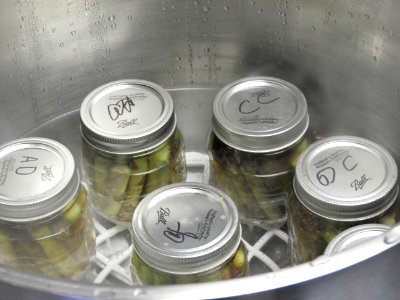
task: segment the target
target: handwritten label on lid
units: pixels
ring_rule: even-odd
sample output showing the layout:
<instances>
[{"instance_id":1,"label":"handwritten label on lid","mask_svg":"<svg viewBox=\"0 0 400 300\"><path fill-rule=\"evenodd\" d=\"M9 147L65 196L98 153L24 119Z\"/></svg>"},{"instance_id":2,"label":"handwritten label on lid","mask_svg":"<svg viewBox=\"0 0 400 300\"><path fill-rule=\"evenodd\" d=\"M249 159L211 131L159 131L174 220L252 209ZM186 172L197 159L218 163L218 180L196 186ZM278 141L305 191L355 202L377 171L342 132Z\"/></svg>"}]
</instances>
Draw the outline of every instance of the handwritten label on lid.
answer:
<instances>
[{"instance_id":1,"label":"handwritten label on lid","mask_svg":"<svg viewBox=\"0 0 400 300\"><path fill-rule=\"evenodd\" d=\"M209 199L199 194L189 194L183 193L178 195L174 195L173 198L164 200L159 205L155 205L148 213L145 219L145 230L150 237L164 248L173 249L190 249L200 247L211 242L219 236L226 227L227 222L223 207L220 203Z\"/></svg>"},{"instance_id":2,"label":"handwritten label on lid","mask_svg":"<svg viewBox=\"0 0 400 300\"><path fill-rule=\"evenodd\" d=\"M15 151L1 158L0 163L0 194L5 197L15 200L31 197L44 193L58 184L63 173L63 167L62 158L55 153L44 149L36 148L38 149L23 149Z\"/></svg>"},{"instance_id":3,"label":"handwritten label on lid","mask_svg":"<svg viewBox=\"0 0 400 300\"><path fill-rule=\"evenodd\" d=\"M134 134L143 130L154 124L160 117L163 111L163 106L160 99L160 96L143 87L129 87L129 88L117 90L97 98L91 105L91 115L94 122L102 129L127 134Z\"/></svg>"},{"instance_id":4,"label":"handwritten label on lid","mask_svg":"<svg viewBox=\"0 0 400 300\"><path fill-rule=\"evenodd\" d=\"M288 91L279 86L280 87L270 86L253 87L250 89L246 89L234 91L230 96L229 100L224 103L224 110L227 120L228 120L240 128L246 128L246 130L253 131L255 132L276 129L287 124L295 115L297 111L297 105L294 96Z\"/></svg>"},{"instance_id":5,"label":"handwritten label on lid","mask_svg":"<svg viewBox=\"0 0 400 300\"><path fill-rule=\"evenodd\" d=\"M305 161L307 176L315 187L320 190L335 197L342 197L343 199L363 196L374 192L381 187L387 176L386 164L378 155L367 148L362 146L356 147L354 145L344 146L318 149L310 159Z\"/></svg>"}]
</instances>

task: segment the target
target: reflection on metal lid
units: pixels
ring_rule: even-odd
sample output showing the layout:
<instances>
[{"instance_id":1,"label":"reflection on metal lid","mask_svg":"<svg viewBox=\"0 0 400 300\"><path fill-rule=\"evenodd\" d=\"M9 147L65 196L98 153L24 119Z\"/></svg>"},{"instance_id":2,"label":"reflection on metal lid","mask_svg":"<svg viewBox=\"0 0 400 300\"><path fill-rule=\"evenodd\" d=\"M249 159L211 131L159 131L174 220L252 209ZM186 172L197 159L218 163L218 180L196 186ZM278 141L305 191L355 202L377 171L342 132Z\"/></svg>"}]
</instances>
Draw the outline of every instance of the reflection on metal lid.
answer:
<instances>
[{"instance_id":1,"label":"reflection on metal lid","mask_svg":"<svg viewBox=\"0 0 400 300\"><path fill-rule=\"evenodd\" d=\"M105 151L121 153L134 153L144 151L152 148L158 145L167 139L172 133L176 126L176 121L172 99L169 93L162 87L154 83L148 81L131 79L111 82L99 87L88 94L82 103L80 112L82 133L87 140L95 146Z\"/></svg>"},{"instance_id":2,"label":"reflection on metal lid","mask_svg":"<svg viewBox=\"0 0 400 300\"><path fill-rule=\"evenodd\" d=\"M74 158L68 149L61 144L55 141L43 138L23 138L1 146L0 151L0 219L16 221L21 221L40 218L60 209L70 200L75 193L79 185L79 176L75 168Z\"/></svg>"},{"instance_id":3,"label":"reflection on metal lid","mask_svg":"<svg viewBox=\"0 0 400 300\"><path fill-rule=\"evenodd\" d=\"M363 225L355 226L348 229L344 231L335 237L329 244L325 251L325 255L332 255L341 252L350 248L358 245L365 241L375 237L382 234L391 228L387 225L377 224L365 224Z\"/></svg>"},{"instance_id":4,"label":"reflection on metal lid","mask_svg":"<svg viewBox=\"0 0 400 300\"><path fill-rule=\"evenodd\" d=\"M317 214L327 218L346 221L367 219L380 214L393 204L396 199L398 192L397 179L398 173L396 164L393 158L384 148L369 140L363 138L348 136L338 136L323 139L311 145L300 155L295 172L294 188L301 202L308 208Z\"/></svg>"},{"instance_id":5,"label":"reflection on metal lid","mask_svg":"<svg viewBox=\"0 0 400 300\"><path fill-rule=\"evenodd\" d=\"M213 122L215 134L228 145L237 149L249 152L261 152L266 153L280 151L297 142L307 130L309 122L306 99L299 89L290 83L280 79L269 77L249 77L234 82L221 89L215 98L213 106Z\"/></svg>"},{"instance_id":6,"label":"reflection on metal lid","mask_svg":"<svg viewBox=\"0 0 400 300\"><path fill-rule=\"evenodd\" d=\"M235 205L229 197L218 189L204 184L194 183L182 183L166 186L155 191L144 198L136 209L132 220L134 245L138 254L143 260L159 269L174 273L188 273L197 272L215 267L230 257L237 249L241 236L241 230Z\"/></svg>"}]
</instances>

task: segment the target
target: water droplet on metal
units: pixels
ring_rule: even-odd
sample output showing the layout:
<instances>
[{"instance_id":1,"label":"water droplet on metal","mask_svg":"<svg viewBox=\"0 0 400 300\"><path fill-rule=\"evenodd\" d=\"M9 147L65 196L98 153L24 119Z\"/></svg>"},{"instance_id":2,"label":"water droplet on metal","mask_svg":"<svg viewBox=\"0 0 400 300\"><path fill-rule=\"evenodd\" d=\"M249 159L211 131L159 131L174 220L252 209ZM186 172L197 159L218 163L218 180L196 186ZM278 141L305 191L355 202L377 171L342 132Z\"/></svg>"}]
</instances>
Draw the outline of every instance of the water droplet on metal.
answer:
<instances>
[{"instance_id":1,"label":"water droplet on metal","mask_svg":"<svg viewBox=\"0 0 400 300\"><path fill-rule=\"evenodd\" d=\"M261 7L258 11L258 15L259 14L263 13L263 9Z\"/></svg>"},{"instance_id":2,"label":"water droplet on metal","mask_svg":"<svg viewBox=\"0 0 400 300\"><path fill-rule=\"evenodd\" d=\"M64 47L64 43L62 41L59 45L60 47Z\"/></svg>"},{"instance_id":3,"label":"water droplet on metal","mask_svg":"<svg viewBox=\"0 0 400 300\"><path fill-rule=\"evenodd\" d=\"M108 20L111 22L115 20L115 16L114 15L110 15L112 16L109 16Z\"/></svg>"},{"instance_id":4,"label":"water droplet on metal","mask_svg":"<svg viewBox=\"0 0 400 300\"><path fill-rule=\"evenodd\" d=\"M209 11L209 7L207 6L203 6L203 10L204 12L208 12Z\"/></svg>"},{"instance_id":5,"label":"water droplet on metal","mask_svg":"<svg viewBox=\"0 0 400 300\"><path fill-rule=\"evenodd\" d=\"M75 35L76 33L76 31L71 31L71 35Z\"/></svg>"},{"instance_id":6,"label":"water droplet on metal","mask_svg":"<svg viewBox=\"0 0 400 300\"><path fill-rule=\"evenodd\" d=\"M229 6L225 5L227 6L224 6L224 10L227 11L231 10L230 9Z\"/></svg>"}]
</instances>

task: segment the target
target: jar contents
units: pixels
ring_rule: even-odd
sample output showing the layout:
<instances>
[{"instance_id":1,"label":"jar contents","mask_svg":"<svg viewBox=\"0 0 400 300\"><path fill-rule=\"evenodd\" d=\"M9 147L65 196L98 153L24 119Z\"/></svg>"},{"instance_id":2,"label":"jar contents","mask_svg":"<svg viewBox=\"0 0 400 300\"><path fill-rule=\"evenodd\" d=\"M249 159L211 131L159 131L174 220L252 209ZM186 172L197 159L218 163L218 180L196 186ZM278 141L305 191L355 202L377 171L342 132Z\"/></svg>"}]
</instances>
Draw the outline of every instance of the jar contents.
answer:
<instances>
[{"instance_id":1,"label":"jar contents","mask_svg":"<svg viewBox=\"0 0 400 300\"><path fill-rule=\"evenodd\" d=\"M238 209L241 222L251 226L257 226L265 229L280 228L286 223L287 217L286 205L288 197L292 189L292 181L294 169L298 156L310 144L310 139L307 135L309 121L305 97L297 87L283 80L267 77L253 77L239 80L228 85L221 90L215 98L213 108L213 130L210 135L209 148L213 177L212 183L232 197Z\"/></svg>"},{"instance_id":2,"label":"jar contents","mask_svg":"<svg viewBox=\"0 0 400 300\"><path fill-rule=\"evenodd\" d=\"M132 263L134 267L134 271L136 275L143 284L159 285L162 284L179 284L188 283L209 282L244 277L247 271L246 252L243 243L241 243L237 251L227 262L215 269L195 274L175 274L161 271L146 263L134 252L132 256Z\"/></svg>"},{"instance_id":3,"label":"jar contents","mask_svg":"<svg viewBox=\"0 0 400 300\"><path fill-rule=\"evenodd\" d=\"M310 138L303 138L299 144L287 151L275 154L271 154L249 153L232 148L224 143L212 133L210 139L210 145L212 161L211 162L216 181L216 185L223 190L233 198L238 209L240 218L245 223L255 225L268 229L281 226L286 223L287 218L286 205L288 197L292 189L292 181L294 170L298 155L309 145Z\"/></svg>"},{"instance_id":4,"label":"jar contents","mask_svg":"<svg viewBox=\"0 0 400 300\"><path fill-rule=\"evenodd\" d=\"M89 209L85 190L80 184L80 178L78 173L75 169L74 159L67 148L55 141L42 138L27 138L14 141L1 147L0 152L0 163L2 167L0 190L0 261L11 266L53 277L80 278L89 266L95 252L95 236L92 218Z\"/></svg>"},{"instance_id":5,"label":"jar contents","mask_svg":"<svg viewBox=\"0 0 400 300\"><path fill-rule=\"evenodd\" d=\"M128 225L131 221L134 210L144 196L154 190L167 184L183 181L185 176L184 145L182 135L177 127L172 100L168 92L152 82L136 80L125 80L110 83L100 87L87 96L81 106L81 116L83 140L82 145L82 161L86 183L89 191L89 199L98 213L107 219L116 223Z\"/></svg>"},{"instance_id":6,"label":"jar contents","mask_svg":"<svg viewBox=\"0 0 400 300\"><path fill-rule=\"evenodd\" d=\"M385 149L369 140L357 137L345 136L339 136L323 139L310 145L300 156L295 172L294 183L294 192L289 202L290 217L291 253L291 259L294 264L310 261L323 253L330 242L340 233L346 229L354 226L369 223L376 223L390 225L394 225L400 218L398 201L397 168L395 161Z\"/></svg>"},{"instance_id":7,"label":"jar contents","mask_svg":"<svg viewBox=\"0 0 400 300\"><path fill-rule=\"evenodd\" d=\"M241 240L241 229L236 208L232 200L226 194L212 186L196 183L181 183L166 186L156 190L145 197L135 210L132 221L133 230L132 232L134 248L132 255L132 277L144 284L164 284L208 282L241 277L247 274L248 266L245 247Z\"/></svg>"},{"instance_id":8,"label":"jar contents","mask_svg":"<svg viewBox=\"0 0 400 300\"><path fill-rule=\"evenodd\" d=\"M176 130L174 135L152 152L146 154L141 156L135 155L111 155L93 147L85 141L83 141L83 163L85 170L86 181L88 186L91 200L94 206L101 214L107 218L121 222L130 222L134 211L140 200L147 194L159 187L184 180L184 160L183 141L179 130Z\"/></svg>"}]
</instances>

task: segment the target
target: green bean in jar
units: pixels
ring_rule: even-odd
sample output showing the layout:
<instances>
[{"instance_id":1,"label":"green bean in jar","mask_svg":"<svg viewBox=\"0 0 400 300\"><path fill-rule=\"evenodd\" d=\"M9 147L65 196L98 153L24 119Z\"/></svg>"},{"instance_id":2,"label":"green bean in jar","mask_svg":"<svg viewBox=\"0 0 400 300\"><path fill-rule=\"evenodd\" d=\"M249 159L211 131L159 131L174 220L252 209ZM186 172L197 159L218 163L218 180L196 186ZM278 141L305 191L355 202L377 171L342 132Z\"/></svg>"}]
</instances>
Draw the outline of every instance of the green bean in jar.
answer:
<instances>
[{"instance_id":1,"label":"green bean in jar","mask_svg":"<svg viewBox=\"0 0 400 300\"><path fill-rule=\"evenodd\" d=\"M286 207L288 196L291 192L293 173L299 154L314 140L308 130L309 121L305 97L297 87L285 81L276 78L266 77L251 77L236 81L223 88L215 97L213 107L213 128L209 140L209 151L212 169L212 183L230 195L238 208L241 221L246 224L259 226L265 229L279 228L285 224L287 219Z\"/></svg>"},{"instance_id":2,"label":"green bean in jar","mask_svg":"<svg viewBox=\"0 0 400 300\"><path fill-rule=\"evenodd\" d=\"M2 168L0 188L0 261L14 267L48 276L78 279L83 275L90 265L95 252L95 233L86 195L86 191L80 183L80 177L75 167L74 159L68 149L56 141L42 138L26 138L14 141L1 147L0 152L0 163Z\"/></svg>"},{"instance_id":3,"label":"green bean in jar","mask_svg":"<svg viewBox=\"0 0 400 300\"><path fill-rule=\"evenodd\" d=\"M295 170L294 184L294 192L290 198L289 203L290 220L289 222L291 257L293 265L309 261L323 254L329 243L340 233L350 227L368 223L376 223L388 225L393 225L400 220L400 215L398 199L397 168L396 163L386 149L371 141L363 138L348 136L337 136L323 139L310 145L301 155Z\"/></svg>"},{"instance_id":4,"label":"green bean in jar","mask_svg":"<svg viewBox=\"0 0 400 300\"><path fill-rule=\"evenodd\" d=\"M134 212L132 223L132 233L134 248L132 255L132 278L142 283L155 285L205 282L222 280L246 276L248 270L245 246L241 240L241 229L236 208L233 202L228 196L218 189L208 185L196 183L181 183L169 185L156 190L145 197Z\"/></svg>"},{"instance_id":5,"label":"green bean in jar","mask_svg":"<svg viewBox=\"0 0 400 300\"><path fill-rule=\"evenodd\" d=\"M131 221L134 210L143 197L152 191L167 184L184 181L185 177L184 142L180 131L177 127L172 98L166 90L151 82L140 80L123 80L110 83L97 88L86 97L81 106L81 124L83 140L82 147L82 161L85 181L88 187L90 200L93 206L100 215L116 223L128 225Z\"/></svg>"}]
</instances>

